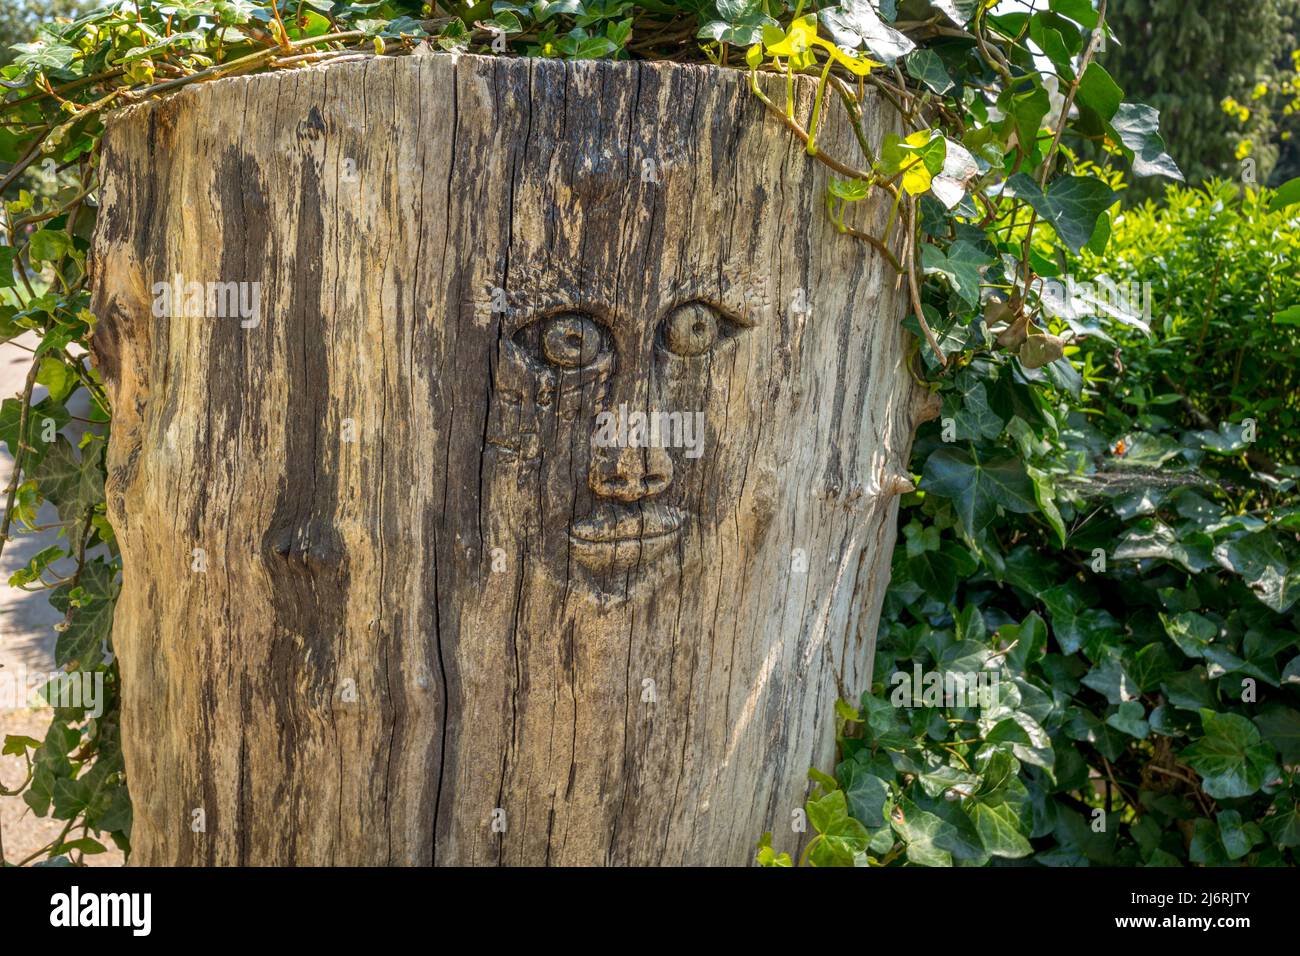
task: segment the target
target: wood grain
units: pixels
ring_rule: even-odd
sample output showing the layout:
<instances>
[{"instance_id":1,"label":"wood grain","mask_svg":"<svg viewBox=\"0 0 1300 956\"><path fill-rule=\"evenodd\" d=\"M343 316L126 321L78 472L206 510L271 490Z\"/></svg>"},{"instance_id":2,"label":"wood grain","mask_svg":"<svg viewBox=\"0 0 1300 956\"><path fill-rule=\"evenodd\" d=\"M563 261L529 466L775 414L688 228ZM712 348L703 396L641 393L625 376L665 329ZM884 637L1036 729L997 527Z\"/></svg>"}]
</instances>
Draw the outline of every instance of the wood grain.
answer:
<instances>
[{"instance_id":1,"label":"wood grain","mask_svg":"<svg viewBox=\"0 0 1300 956\"><path fill-rule=\"evenodd\" d=\"M922 406L905 367L904 294L878 255L833 230L823 210L827 173L762 109L740 73L701 66L499 59L438 54L374 60L200 85L116 115L106 131L103 206L94 247L96 354L115 408L107 493L126 568L112 634L124 678L124 732L136 864L748 864L765 829L779 849L797 849L791 814L804 802L809 766L833 767L835 697L856 698L866 686L911 437ZM603 447L592 439L597 414L616 409L704 414L699 449ZM259 319L152 314L155 282L260 282ZM850 157L851 132L833 122L820 144ZM880 229L887 210L859 205L858 227ZM890 113L868 109L867 134L879 142ZM807 122L813 84L800 80L796 105ZM672 348L699 340L711 347L693 356ZM784 82L764 79L771 97L784 103Z\"/></svg>"}]
</instances>

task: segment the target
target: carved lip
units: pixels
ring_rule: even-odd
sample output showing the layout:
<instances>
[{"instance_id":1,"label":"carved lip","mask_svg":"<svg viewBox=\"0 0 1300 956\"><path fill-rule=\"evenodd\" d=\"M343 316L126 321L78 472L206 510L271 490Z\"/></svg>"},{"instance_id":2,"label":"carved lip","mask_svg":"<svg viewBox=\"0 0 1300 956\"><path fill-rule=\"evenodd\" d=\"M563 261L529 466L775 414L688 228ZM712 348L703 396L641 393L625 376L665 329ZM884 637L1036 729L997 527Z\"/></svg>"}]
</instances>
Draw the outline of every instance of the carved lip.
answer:
<instances>
[{"instance_id":1,"label":"carved lip","mask_svg":"<svg viewBox=\"0 0 1300 956\"><path fill-rule=\"evenodd\" d=\"M638 507L619 507L609 504L600 504L592 514L570 522L569 536L574 556L583 564L597 571L625 571L637 566L647 564L669 551L680 535L686 517L681 510L656 503L644 502Z\"/></svg>"}]
</instances>

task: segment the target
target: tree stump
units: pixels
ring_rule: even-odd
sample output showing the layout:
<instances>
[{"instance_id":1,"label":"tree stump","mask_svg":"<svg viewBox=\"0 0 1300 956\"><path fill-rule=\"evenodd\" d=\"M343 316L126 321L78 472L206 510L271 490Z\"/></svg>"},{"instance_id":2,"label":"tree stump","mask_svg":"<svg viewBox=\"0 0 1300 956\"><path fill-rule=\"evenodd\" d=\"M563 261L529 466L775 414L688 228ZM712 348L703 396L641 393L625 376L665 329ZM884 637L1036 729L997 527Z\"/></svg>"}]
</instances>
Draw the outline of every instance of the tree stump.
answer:
<instances>
[{"instance_id":1,"label":"tree stump","mask_svg":"<svg viewBox=\"0 0 1300 956\"><path fill-rule=\"evenodd\" d=\"M437 56L389 58L208 83L124 111L108 124L95 263L95 353L115 407L107 494L126 569L112 634L123 677L124 743L136 864L748 864L765 829L779 849L795 849L809 766L833 766L836 697L856 698L867 685L912 433L925 408L906 368L904 288L876 252L836 232L824 211L827 172L755 98L743 73L701 66ZM833 121L818 140L837 155L854 156L848 124ZM859 228L880 230L888 210L874 201L855 207ZM876 143L895 122L884 108L864 121ZM796 110L806 123L814 84L799 80ZM784 103L785 81L764 78L770 96Z\"/></svg>"}]
</instances>

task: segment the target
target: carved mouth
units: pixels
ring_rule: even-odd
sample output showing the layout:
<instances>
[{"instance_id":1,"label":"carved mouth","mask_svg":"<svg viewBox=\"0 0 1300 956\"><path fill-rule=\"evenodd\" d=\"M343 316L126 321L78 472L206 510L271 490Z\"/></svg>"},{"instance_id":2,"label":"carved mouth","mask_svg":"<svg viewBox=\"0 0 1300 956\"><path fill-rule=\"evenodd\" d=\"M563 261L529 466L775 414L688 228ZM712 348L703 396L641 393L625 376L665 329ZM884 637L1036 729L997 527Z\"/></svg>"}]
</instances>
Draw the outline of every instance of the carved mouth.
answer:
<instances>
[{"instance_id":1,"label":"carved mouth","mask_svg":"<svg viewBox=\"0 0 1300 956\"><path fill-rule=\"evenodd\" d=\"M574 557L594 572L625 572L639 565L647 565L669 551L679 538L686 517L682 511L661 504L648 502L634 507L620 507L603 503L590 515L570 522L569 536Z\"/></svg>"}]
</instances>

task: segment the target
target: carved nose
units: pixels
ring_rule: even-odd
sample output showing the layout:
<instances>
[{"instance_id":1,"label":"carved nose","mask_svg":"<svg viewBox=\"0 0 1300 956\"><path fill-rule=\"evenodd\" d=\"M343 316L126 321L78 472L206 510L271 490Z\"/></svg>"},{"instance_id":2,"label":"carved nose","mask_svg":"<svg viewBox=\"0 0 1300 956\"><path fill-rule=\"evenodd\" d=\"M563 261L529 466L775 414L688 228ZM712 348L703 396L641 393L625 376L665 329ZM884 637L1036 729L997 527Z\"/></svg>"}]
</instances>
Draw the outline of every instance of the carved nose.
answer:
<instances>
[{"instance_id":1,"label":"carved nose","mask_svg":"<svg viewBox=\"0 0 1300 956\"><path fill-rule=\"evenodd\" d=\"M592 450L592 461L589 471L589 487L598 495L626 502L632 502L659 494L671 483L673 472L671 460L667 452L660 447L619 447L607 448L596 445Z\"/></svg>"}]
</instances>

